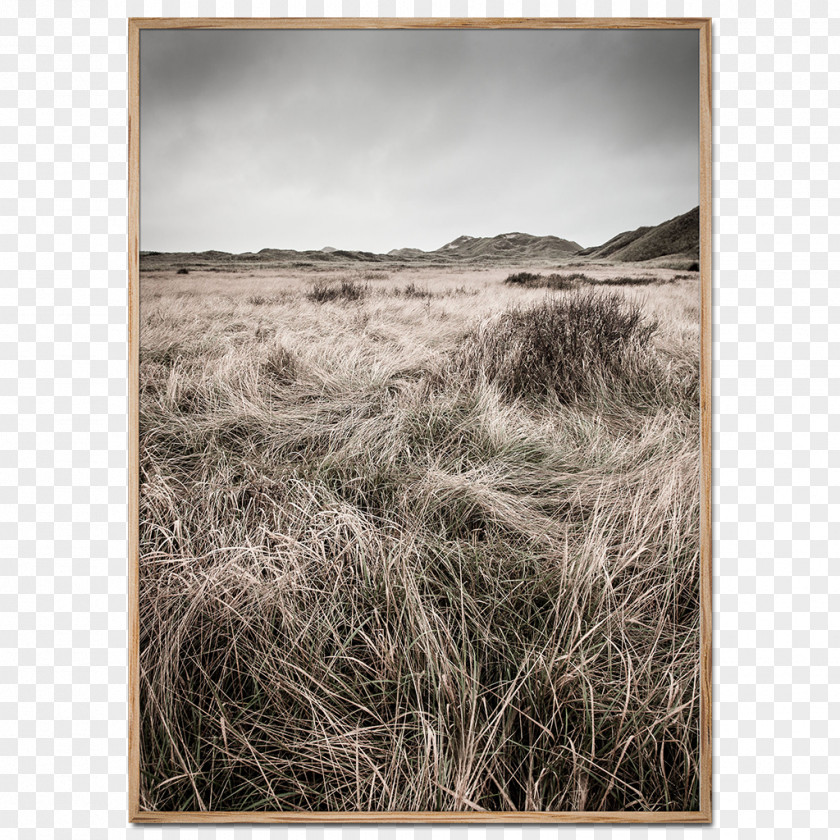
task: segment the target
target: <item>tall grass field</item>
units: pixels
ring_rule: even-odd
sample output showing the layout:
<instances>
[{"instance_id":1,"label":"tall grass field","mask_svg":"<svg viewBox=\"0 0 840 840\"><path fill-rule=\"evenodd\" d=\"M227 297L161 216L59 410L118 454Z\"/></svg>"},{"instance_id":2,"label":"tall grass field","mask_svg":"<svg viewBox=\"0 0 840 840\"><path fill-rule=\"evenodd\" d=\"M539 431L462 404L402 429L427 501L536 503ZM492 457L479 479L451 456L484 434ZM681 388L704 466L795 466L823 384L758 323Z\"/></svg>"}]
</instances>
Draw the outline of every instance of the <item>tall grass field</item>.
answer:
<instances>
[{"instance_id":1,"label":"tall grass field","mask_svg":"<svg viewBox=\"0 0 840 840\"><path fill-rule=\"evenodd\" d=\"M348 263L345 269L142 270L141 279L140 400L140 681L141 809L170 811L685 811L699 808L699 282L697 273L619 266L572 272L524 267L388 267Z\"/></svg>"}]
</instances>

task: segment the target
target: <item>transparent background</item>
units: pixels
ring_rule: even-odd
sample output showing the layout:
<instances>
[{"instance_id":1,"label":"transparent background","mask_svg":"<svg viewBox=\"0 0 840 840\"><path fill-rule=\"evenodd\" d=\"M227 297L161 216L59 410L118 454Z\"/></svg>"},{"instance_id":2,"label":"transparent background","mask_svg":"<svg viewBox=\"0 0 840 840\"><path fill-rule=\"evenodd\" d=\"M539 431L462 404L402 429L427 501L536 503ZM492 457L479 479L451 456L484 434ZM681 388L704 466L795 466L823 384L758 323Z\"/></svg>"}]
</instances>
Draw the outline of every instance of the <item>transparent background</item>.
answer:
<instances>
[{"instance_id":1,"label":"transparent background","mask_svg":"<svg viewBox=\"0 0 840 840\"><path fill-rule=\"evenodd\" d=\"M542 840L549 837L829 837L840 828L839 578L840 378L840 298L837 254L840 250L840 19L829 17L827 2L747 2L479 0L345 0L41 3L4 0L0 9L0 439L0 556L2 564L0 831L4 837L288 837L297 840L444 840ZM715 825L711 827L215 827L128 827L126 819L126 78L127 16L361 16L712 16L714 22L714 285Z\"/></svg>"}]
</instances>

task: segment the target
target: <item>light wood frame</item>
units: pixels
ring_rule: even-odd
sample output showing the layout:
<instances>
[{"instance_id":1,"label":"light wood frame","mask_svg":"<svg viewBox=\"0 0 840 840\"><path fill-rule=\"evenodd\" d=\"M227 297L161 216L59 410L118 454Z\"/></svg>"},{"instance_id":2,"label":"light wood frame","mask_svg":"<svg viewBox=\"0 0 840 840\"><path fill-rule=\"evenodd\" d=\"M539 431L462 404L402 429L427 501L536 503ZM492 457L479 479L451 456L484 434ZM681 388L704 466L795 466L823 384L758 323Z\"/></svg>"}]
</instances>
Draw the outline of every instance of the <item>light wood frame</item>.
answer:
<instances>
[{"instance_id":1,"label":"light wood frame","mask_svg":"<svg viewBox=\"0 0 840 840\"><path fill-rule=\"evenodd\" d=\"M712 21L708 18L540 18L536 19L492 18L132 18L128 20L128 306L129 479L128 538L129 643L128 820L135 823L475 823L710 823L712 819L712 612L711 424L712 320L712 182L711 45ZM699 662L700 674L700 810L686 812L377 812L165 812L139 810L140 759L139 748L139 217L139 32L150 29L435 29L694 29L699 36L699 150L701 330L701 395L700 638Z\"/></svg>"}]
</instances>

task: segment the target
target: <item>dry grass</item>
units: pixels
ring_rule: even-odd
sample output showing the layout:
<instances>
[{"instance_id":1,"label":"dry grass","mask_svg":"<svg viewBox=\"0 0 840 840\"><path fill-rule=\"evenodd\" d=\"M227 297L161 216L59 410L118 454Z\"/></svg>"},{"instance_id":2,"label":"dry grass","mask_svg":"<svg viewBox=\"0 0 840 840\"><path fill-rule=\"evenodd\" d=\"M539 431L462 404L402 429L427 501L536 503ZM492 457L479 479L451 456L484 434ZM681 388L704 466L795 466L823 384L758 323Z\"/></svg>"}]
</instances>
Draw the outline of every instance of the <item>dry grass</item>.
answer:
<instances>
[{"instance_id":1,"label":"dry grass","mask_svg":"<svg viewBox=\"0 0 840 840\"><path fill-rule=\"evenodd\" d=\"M307 275L227 276L197 271L144 274L142 285L141 392L141 807L164 810L686 810L698 806L698 597L699 531L698 288L696 278L639 289L614 289L591 298L503 284L505 271L322 277L328 287L365 282L363 298L311 299Z\"/></svg>"}]
</instances>

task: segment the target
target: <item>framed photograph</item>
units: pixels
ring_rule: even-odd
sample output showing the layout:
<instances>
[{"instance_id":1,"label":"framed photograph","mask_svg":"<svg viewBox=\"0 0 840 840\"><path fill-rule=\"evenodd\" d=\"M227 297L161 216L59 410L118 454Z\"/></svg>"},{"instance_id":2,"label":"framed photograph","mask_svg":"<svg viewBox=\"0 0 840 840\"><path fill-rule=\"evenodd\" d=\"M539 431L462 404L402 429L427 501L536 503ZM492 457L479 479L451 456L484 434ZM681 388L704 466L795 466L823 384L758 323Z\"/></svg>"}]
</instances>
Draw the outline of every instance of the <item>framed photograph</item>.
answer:
<instances>
[{"instance_id":1,"label":"framed photograph","mask_svg":"<svg viewBox=\"0 0 840 840\"><path fill-rule=\"evenodd\" d=\"M130 639L129 818L135 822L707 822L711 821L711 20L699 19L130 19L129 32Z\"/></svg>"}]
</instances>

